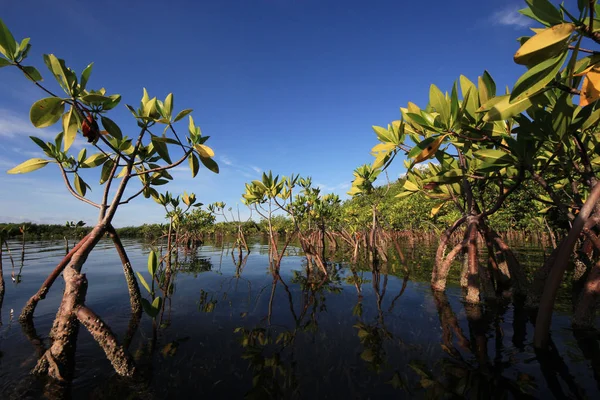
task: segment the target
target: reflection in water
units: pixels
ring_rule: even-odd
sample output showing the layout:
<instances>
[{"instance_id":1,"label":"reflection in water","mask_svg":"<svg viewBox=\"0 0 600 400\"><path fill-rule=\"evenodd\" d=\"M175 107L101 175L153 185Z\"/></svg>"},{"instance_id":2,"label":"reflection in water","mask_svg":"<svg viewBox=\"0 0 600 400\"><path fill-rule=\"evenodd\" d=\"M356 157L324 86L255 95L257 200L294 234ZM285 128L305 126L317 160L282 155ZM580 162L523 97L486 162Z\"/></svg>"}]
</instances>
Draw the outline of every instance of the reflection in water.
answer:
<instances>
[{"instance_id":1,"label":"reflection in water","mask_svg":"<svg viewBox=\"0 0 600 400\"><path fill-rule=\"evenodd\" d=\"M131 319L127 309L128 298L119 261L112 252L112 244L101 242L89 261L87 275L91 283L87 300L101 313L134 357L141 375L134 381L117 378L92 339L82 334L78 340L76 375L73 387L47 394L54 397L68 395L78 398L192 398L202 396L213 398L417 398L430 397L459 398L596 397L600 390L600 349L598 332L571 331L567 313L556 315L551 352L536 355L531 344L534 318L521 302L500 301L480 306L462 305L459 287L449 287L445 293L429 291L430 260L425 250L413 244L412 250L403 248L407 263L382 263L376 267L328 262L325 272L307 262L297 247L288 247L279 272L269 268L267 246L260 242L249 243L251 254L234 251L232 244L223 241L180 254L179 264L167 282L159 276L160 290L165 299L155 323L145 314L140 322ZM41 397L44 384L27 373L50 341L36 332L47 332L61 295L52 291L36 313L36 327L23 325L21 331L7 324L0 328L0 398ZM45 243L28 251L21 284L8 287L2 311L19 310L64 252L61 244ZM148 248L136 241L125 243L135 270L146 274Z\"/></svg>"}]
</instances>

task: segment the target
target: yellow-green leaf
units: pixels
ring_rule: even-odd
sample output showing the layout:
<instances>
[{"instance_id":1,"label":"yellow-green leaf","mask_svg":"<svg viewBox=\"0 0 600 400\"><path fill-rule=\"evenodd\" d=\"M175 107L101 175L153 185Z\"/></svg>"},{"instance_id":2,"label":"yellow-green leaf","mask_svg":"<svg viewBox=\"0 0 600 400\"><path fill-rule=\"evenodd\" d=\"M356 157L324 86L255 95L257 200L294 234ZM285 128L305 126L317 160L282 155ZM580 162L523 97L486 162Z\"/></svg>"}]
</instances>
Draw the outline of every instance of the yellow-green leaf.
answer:
<instances>
[{"instance_id":1,"label":"yellow-green leaf","mask_svg":"<svg viewBox=\"0 0 600 400\"><path fill-rule=\"evenodd\" d=\"M140 281L140 282L149 293L151 292L150 286L148 284L142 275L139 271L136 271L136 273Z\"/></svg>"},{"instance_id":2,"label":"yellow-green leaf","mask_svg":"<svg viewBox=\"0 0 600 400\"><path fill-rule=\"evenodd\" d=\"M195 177L197 174L199 169L199 165L198 158L192 153L191 152L188 158L190 169L192 173L192 177Z\"/></svg>"},{"instance_id":3,"label":"yellow-green leaf","mask_svg":"<svg viewBox=\"0 0 600 400\"><path fill-rule=\"evenodd\" d=\"M571 23L564 23L547 28L533 36L523 44L514 56L514 60L517 64L526 65L534 65L547 59L553 57L566 50L567 43L571 35L575 30L575 26Z\"/></svg>"},{"instance_id":4,"label":"yellow-green leaf","mask_svg":"<svg viewBox=\"0 0 600 400\"><path fill-rule=\"evenodd\" d=\"M201 144L196 144L194 147L196 151L197 151L201 158L211 158L215 155L213 150L209 147L205 145Z\"/></svg>"},{"instance_id":5,"label":"yellow-green leaf","mask_svg":"<svg viewBox=\"0 0 600 400\"><path fill-rule=\"evenodd\" d=\"M102 153L96 153L89 157L82 163L82 167L86 168L90 168L95 167L102 164L106 161L107 157Z\"/></svg>"},{"instance_id":6,"label":"yellow-green leaf","mask_svg":"<svg viewBox=\"0 0 600 400\"><path fill-rule=\"evenodd\" d=\"M531 97L548 85L554 78L564 63L569 52L565 52L557 57L546 60L534 66L530 69L517 80L511 94L510 102L517 102L527 97Z\"/></svg>"},{"instance_id":7,"label":"yellow-green leaf","mask_svg":"<svg viewBox=\"0 0 600 400\"><path fill-rule=\"evenodd\" d=\"M533 104L531 98L527 97L513 103L510 103L510 95L502 95L494 98L488 101L489 102L482 107L483 111L489 107L489 110L483 118L483 122L487 122L505 120L513 117L528 109ZM493 104L490 108L489 106Z\"/></svg>"},{"instance_id":8,"label":"yellow-green leaf","mask_svg":"<svg viewBox=\"0 0 600 400\"><path fill-rule=\"evenodd\" d=\"M446 201L443 201L436 205L431 209L430 217L433 218L441 209L446 203Z\"/></svg>"},{"instance_id":9,"label":"yellow-green leaf","mask_svg":"<svg viewBox=\"0 0 600 400\"><path fill-rule=\"evenodd\" d=\"M26 173L31 172L44 167L51 161L39 158L32 158L7 171L8 174L15 174Z\"/></svg>"},{"instance_id":10,"label":"yellow-green leaf","mask_svg":"<svg viewBox=\"0 0 600 400\"><path fill-rule=\"evenodd\" d=\"M444 95L436 85L432 84L430 86L429 98L430 106L434 107L435 111L439 113L443 127L447 127L450 119L450 108L449 104Z\"/></svg>"},{"instance_id":11,"label":"yellow-green leaf","mask_svg":"<svg viewBox=\"0 0 600 400\"><path fill-rule=\"evenodd\" d=\"M413 192L419 191L419 187L414 183L408 180L406 180L403 187L407 190Z\"/></svg>"},{"instance_id":12,"label":"yellow-green leaf","mask_svg":"<svg viewBox=\"0 0 600 400\"><path fill-rule=\"evenodd\" d=\"M37 101L33 104L30 110L30 120L35 127L40 128L51 126L59 120L64 111L64 104L62 99L54 97L49 97Z\"/></svg>"},{"instance_id":13,"label":"yellow-green leaf","mask_svg":"<svg viewBox=\"0 0 600 400\"><path fill-rule=\"evenodd\" d=\"M158 258L156 253L153 249L149 254L148 259L148 273L149 271L151 277L154 277L157 269L158 263Z\"/></svg>"},{"instance_id":14,"label":"yellow-green leaf","mask_svg":"<svg viewBox=\"0 0 600 400\"><path fill-rule=\"evenodd\" d=\"M65 153L70 148L76 138L79 127L78 120L76 113L72 106L69 111L63 115L63 129L64 135L63 140L64 140L63 144Z\"/></svg>"},{"instance_id":15,"label":"yellow-green leaf","mask_svg":"<svg viewBox=\"0 0 600 400\"><path fill-rule=\"evenodd\" d=\"M82 178L76 173L74 175L74 182L75 188L78 194L79 194L83 197L85 197L86 191L86 185Z\"/></svg>"}]
</instances>

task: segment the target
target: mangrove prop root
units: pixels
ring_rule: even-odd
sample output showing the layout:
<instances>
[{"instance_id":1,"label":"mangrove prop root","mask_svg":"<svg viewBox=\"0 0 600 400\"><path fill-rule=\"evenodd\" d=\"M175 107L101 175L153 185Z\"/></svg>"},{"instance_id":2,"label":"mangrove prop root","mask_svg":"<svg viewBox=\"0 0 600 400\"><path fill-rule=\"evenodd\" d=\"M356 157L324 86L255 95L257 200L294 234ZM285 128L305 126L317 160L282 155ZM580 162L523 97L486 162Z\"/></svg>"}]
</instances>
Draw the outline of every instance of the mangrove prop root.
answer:
<instances>
[{"instance_id":1,"label":"mangrove prop root","mask_svg":"<svg viewBox=\"0 0 600 400\"><path fill-rule=\"evenodd\" d=\"M37 304L40 300L44 299L54 282L69 263L74 255L88 240L91 234L91 233L81 239L81 241L75 245L61 261L43 283L39 290L30 298L22 310L19 319L21 321L27 321L32 319Z\"/></svg>"},{"instance_id":2,"label":"mangrove prop root","mask_svg":"<svg viewBox=\"0 0 600 400\"><path fill-rule=\"evenodd\" d=\"M550 269L540 301L539 309L536 320L536 324L534 334L534 347L541 349L547 349L549 342L549 334L553 308L559 287L568 264L569 259L580 236L591 215L600 199L600 184L596 183L572 225L568 235L559 248L560 249Z\"/></svg>"},{"instance_id":3,"label":"mangrove prop root","mask_svg":"<svg viewBox=\"0 0 600 400\"><path fill-rule=\"evenodd\" d=\"M133 314L142 315L141 295L138 283L133 270L131 264L124 247L117 233L112 226L108 225L107 231L113 242L122 263L123 269L129 292L131 308Z\"/></svg>"},{"instance_id":4,"label":"mangrove prop root","mask_svg":"<svg viewBox=\"0 0 600 400\"><path fill-rule=\"evenodd\" d=\"M578 302L576 306L572 322L575 327L582 328L587 328L594 327L595 313L595 308L597 301L600 296L600 260L592 267Z\"/></svg>"},{"instance_id":5,"label":"mangrove prop root","mask_svg":"<svg viewBox=\"0 0 600 400\"><path fill-rule=\"evenodd\" d=\"M131 377L135 372L135 366L131 357L118 342L115 336L109 327L91 310L85 306L80 305L75 308L74 313L81 324L83 324L92 335L96 341L102 348L117 373L122 376Z\"/></svg>"},{"instance_id":6,"label":"mangrove prop root","mask_svg":"<svg viewBox=\"0 0 600 400\"><path fill-rule=\"evenodd\" d=\"M72 311L77 306L83 302L87 289L87 280L85 275L77 273L71 266L64 269L63 275L65 282L65 291L51 331L50 335L53 340L51 347L46 351L34 369L32 373L41 374L47 373L49 377L61 381L67 381L71 379L73 375L74 365L74 356L79 325Z\"/></svg>"},{"instance_id":7,"label":"mangrove prop root","mask_svg":"<svg viewBox=\"0 0 600 400\"><path fill-rule=\"evenodd\" d=\"M466 246L466 239L460 243L455 246L450 252L445 259L440 268L433 269L432 277L431 286L433 290L438 291L444 291L446 286L447 277L452 263L461 250Z\"/></svg>"}]
</instances>

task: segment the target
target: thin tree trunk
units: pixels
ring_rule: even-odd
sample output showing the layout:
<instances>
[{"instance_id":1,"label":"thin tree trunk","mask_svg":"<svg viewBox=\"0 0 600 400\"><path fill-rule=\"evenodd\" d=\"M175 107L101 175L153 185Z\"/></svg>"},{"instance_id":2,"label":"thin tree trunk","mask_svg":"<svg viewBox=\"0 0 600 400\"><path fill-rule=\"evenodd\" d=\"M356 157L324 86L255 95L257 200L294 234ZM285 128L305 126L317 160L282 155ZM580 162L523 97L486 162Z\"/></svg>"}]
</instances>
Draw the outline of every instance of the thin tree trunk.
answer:
<instances>
[{"instance_id":1,"label":"thin tree trunk","mask_svg":"<svg viewBox=\"0 0 600 400\"><path fill-rule=\"evenodd\" d=\"M465 298L465 301L472 304L479 303L480 299L480 291L478 279L479 275L477 248L477 226L478 222L475 218L470 217L468 223L467 235L468 239L467 249L468 269L468 281L467 294Z\"/></svg>"}]
</instances>

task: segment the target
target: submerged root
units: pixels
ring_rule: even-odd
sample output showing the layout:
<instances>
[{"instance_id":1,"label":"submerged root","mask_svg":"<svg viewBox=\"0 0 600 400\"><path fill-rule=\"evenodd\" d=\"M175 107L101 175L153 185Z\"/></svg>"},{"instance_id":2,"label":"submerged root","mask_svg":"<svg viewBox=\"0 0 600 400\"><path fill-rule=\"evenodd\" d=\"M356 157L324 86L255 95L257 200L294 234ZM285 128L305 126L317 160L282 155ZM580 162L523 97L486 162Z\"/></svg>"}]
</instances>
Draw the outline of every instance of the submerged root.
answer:
<instances>
[{"instance_id":1,"label":"submerged root","mask_svg":"<svg viewBox=\"0 0 600 400\"><path fill-rule=\"evenodd\" d=\"M84 325L104 351L107 357L113 366L116 372L121 376L132 377L135 372L135 366L131 357L118 342L115 336L109 327L90 309L85 306L80 305L73 311L79 321Z\"/></svg>"}]
</instances>

